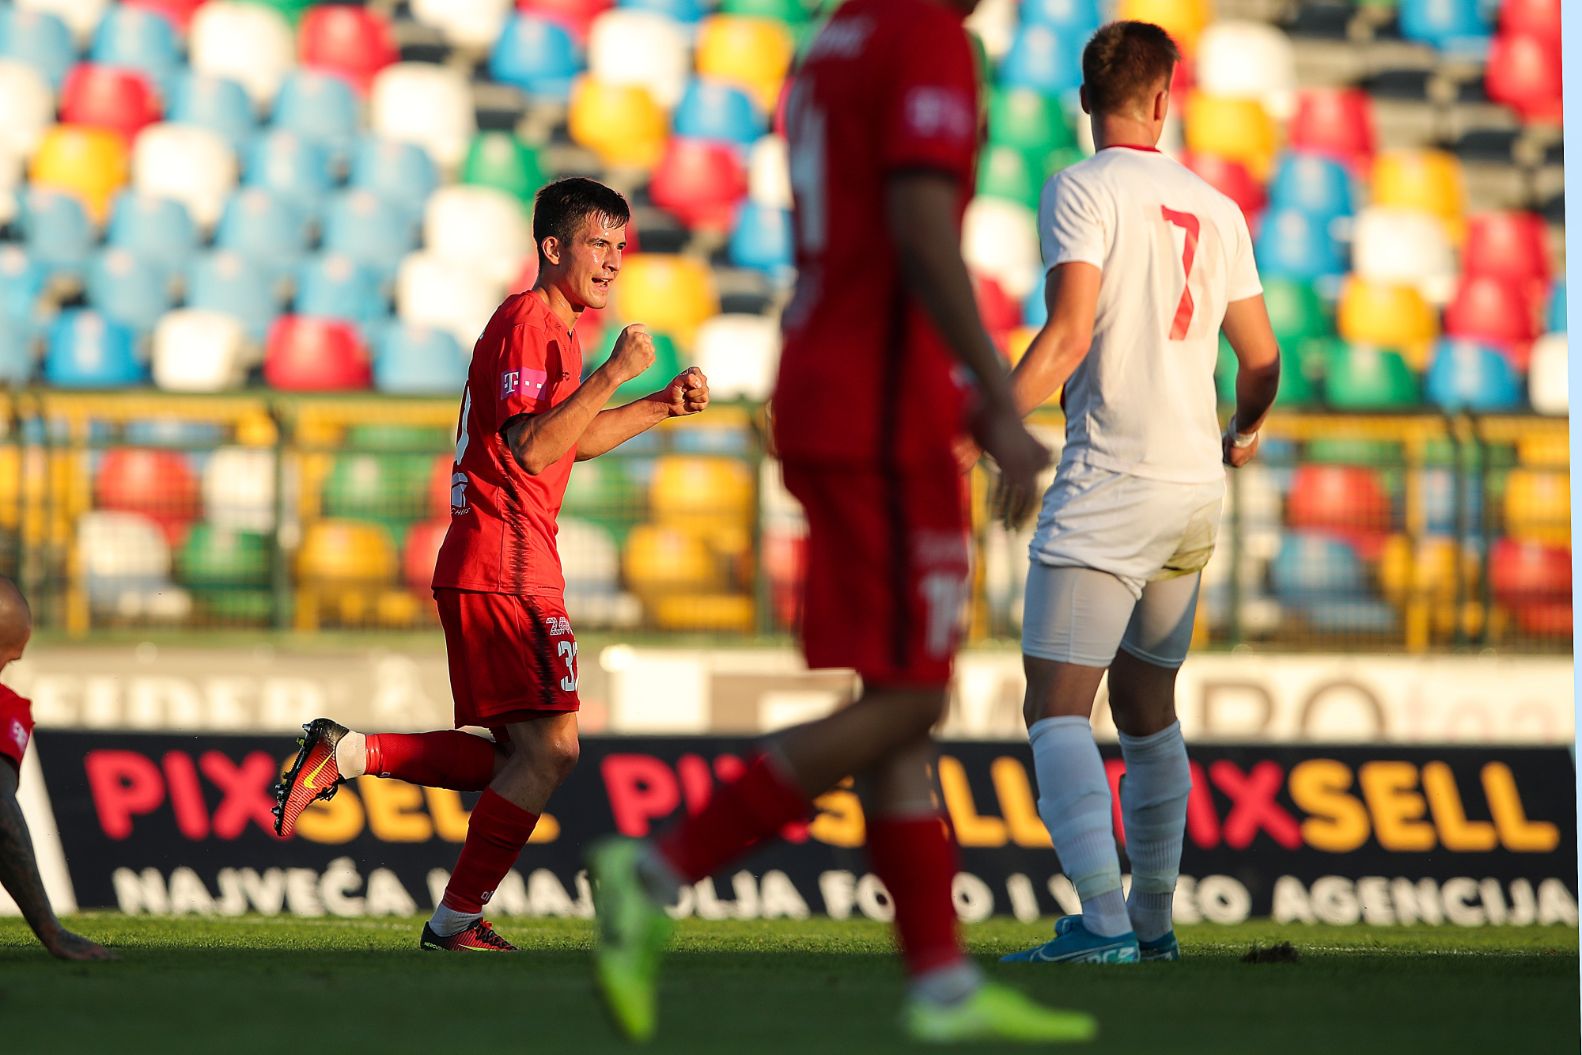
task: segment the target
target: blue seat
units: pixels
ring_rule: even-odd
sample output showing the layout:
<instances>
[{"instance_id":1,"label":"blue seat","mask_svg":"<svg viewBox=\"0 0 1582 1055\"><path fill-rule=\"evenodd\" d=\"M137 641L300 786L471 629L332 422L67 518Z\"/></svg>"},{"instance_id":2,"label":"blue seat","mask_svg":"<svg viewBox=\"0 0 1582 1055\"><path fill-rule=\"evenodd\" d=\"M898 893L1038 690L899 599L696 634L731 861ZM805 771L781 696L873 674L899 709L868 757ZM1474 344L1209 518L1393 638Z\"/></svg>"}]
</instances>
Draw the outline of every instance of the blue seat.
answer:
<instances>
[{"instance_id":1,"label":"blue seat","mask_svg":"<svg viewBox=\"0 0 1582 1055\"><path fill-rule=\"evenodd\" d=\"M1550 294L1546 324L1547 331L1554 333L1566 333L1567 321L1567 305L1565 280L1563 276L1555 280Z\"/></svg>"},{"instance_id":2,"label":"blue seat","mask_svg":"<svg viewBox=\"0 0 1582 1055\"><path fill-rule=\"evenodd\" d=\"M309 140L291 130L274 130L254 140L247 153L244 180L246 186L264 189L292 203L310 216L317 216L333 186L331 151L325 145Z\"/></svg>"},{"instance_id":3,"label":"blue seat","mask_svg":"<svg viewBox=\"0 0 1582 1055\"><path fill-rule=\"evenodd\" d=\"M359 103L355 90L347 81L335 75L307 70L296 70L285 78L274 104L272 122L276 128L294 132L304 139L328 149L332 160L345 162L358 135Z\"/></svg>"},{"instance_id":4,"label":"blue seat","mask_svg":"<svg viewBox=\"0 0 1582 1055\"><path fill-rule=\"evenodd\" d=\"M37 321L39 301L48 277L48 268L17 245L0 244L0 317L31 327Z\"/></svg>"},{"instance_id":5,"label":"blue seat","mask_svg":"<svg viewBox=\"0 0 1582 1055\"><path fill-rule=\"evenodd\" d=\"M694 28L711 10L711 6L703 0L618 0L618 6L624 9L648 11L667 16L688 29Z\"/></svg>"},{"instance_id":6,"label":"blue seat","mask_svg":"<svg viewBox=\"0 0 1582 1055\"><path fill-rule=\"evenodd\" d=\"M1104 20L1096 0L1020 0L1021 23L1041 25L1062 33L1072 35L1084 42L1098 29Z\"/></svg>"},{"instance_id":7,"label":"blue seat","mask_svg":"<svg viewBox=\"0 0 1582 1055\"><path fill-rule=\"evenodd\" d=\"M64 21L52 13L6 4L0 7L0 57L21 61L39 71L55 92L59 92L69 70L76 60L76 50L69 30Z\"/></svg>"},{"instance_id":8,"label":"blue seat","mask_svg":"<svg viewBox=\"0 0 1582 1055\"><path fill-rule=\"evenodd\" d=\"M89 55L92 63L132 69L143 73L163 95L169 95L182 64L181 52L176 29L165 17L149 10L116 4L109 7L95 30Z\"/></svg>"},{"instance_id":9,"label":"blue seat","mask_svg":"<svg viewBox=\"0 0 1582 1055\"><path fill-rule=\"evenodd\" d=\"M748 94L736 86L702 79L693 79L687 86L673 114L673 131L679 137L727 142L745 149L750 148L766 131L765 120Z\"/></svg>"},{"instance_id":10,"label":"blue seat","mask_svg":"<svg viewBox=\"0 0 1582 1055\"><path fill-rule=\"evenodd\" d=\"M31 190L23 196L19 216L24 237L31 255L45 266L51 274L79 274L91 253L95 239L94 228L81 202L71 195L51 191Z\"/></svg>"},{"instance_id":11,"label":"blue seat","mask_svg":"<svg viewBox=\"0 0 1582 1055\"><path fill-rule=\"evenodd\" d=\"M124 190L115 198L106 234L106 241L109 246L131 251L144 260L162 267L169 274L177 273L196 250L199 242L199 231L185 208L179 201Z\"/></svg>"},{"instance_id":12,"label":"blue seat","mask_svg":"<svg viewBox=\"0 0 1582 1055\"><path fill-rule=\"evenodd\" d=\"M417 239L417 220L401 208L368 191L350 190L338 194L331 202L324 220L323 245L325 251L343 254L375 273L382 282L392 281L403 257L415 247Z\"/></svg>"},{"instance_id":13,"label":"blue seat","mask_svg":"<svg viewBox=\"0 0 1582 1055\"><path fill-rule=\"evenodd\" d=\"M491 52L488 63L489 75L493 80L515 86L536 97L564 102L569 100L572 82L584 66L584 58L569 32L555 22L528 14L517 13L506 23Z\"/></svg>"},{"instance_id":14,"label":"blue seat","mask_svg":"<svg viewBox=\"0 0 1582 1055\"><path fill-rule=\"evenodd\" d=\"M1466 410L1480 412L1508 410L1519 407L1523 401L1524 387L1512 364L1496 347L1471 340L1444 339L1438 342L1426 376L1426 392L1428 401L1447 410Z\"/></svg>"},{"instance_id":15,"label":"blue seat","mask_svg":"<svg viewBox=\"0 0 1582 1055\"><path fill-rule=\"evenodd\" d=\"M1264 275L1312 281L1340 276L1349 269L1340 243L1329 234L1327 221L1318 219L1298 210L1270 210L1264 217L1255 243L1255 255L1260 269Z\"/></svg>"},{"instance_id":16,"label":"blue seat","mask_svg":"<svg viewBox=\"0 0 1582 1055\"><path fill-rule=\"evenodd\" d=\"M220 251L203 254L192 261L187 274L186 301L188 306L216 311L236 318L254 340L262 342L271 323L280 313L270 276L248 259L234 252Z\"/></svg>"},{"instance_id":17,"label":"blue seat","mask_svg":"<svg viewBox=\"0 0 1582 1055\"><path fill-rule=\"evenodd\" d=\"M1299 603L1293 605L1312 629L1322 633L1368 635L1390 634L1397 630L1399 617L1395 609L1384 601L1372 598L1342 599L1323 599Z\"/></svg>"},{"instance_id":18,"label":"blue seat","mask_svg":"<svg viewBox=\"0 0 1582 1055\"><path fill-rule=\"evenodd\" d=\"M1402 36L1409 40L1428 45L1439 51L1468 56L1481 56L1488 51L1493 33L1492 6L1480 0L1402 0L1399 9L1399 26Z\"/></svg>"},{"instance_id":19,"label":"blue seat","mask_svg":"<svg viewBox=\"0 0 1582 1055\"><path fill-rule=\"evenodd\" d=\"M126 325L141 335L150 332L172 302L169 273L164 267L143 259L127 249L110 248L96 255L87 267L86 290L89 304L105 317Z\"/></svg>"},{"instance_id":20,"label":"blue seat","mask_svg":"<svg viewBox=\"0 0 1582 1055\"><path fill-rule=\"evenodd\" d=\"M216 230L215 244L217 248L232 250L252 260L273 278L283 277L293 271L305 253L309 238L309 219L296 204L263 188L249 187L233 193L226 203Z\"/></svg>"},{"instance_id":21,"label":"blue seat","mask_svg":"<svg viewBox=\"0 0 1582 1055\"><path fill-rule=\"evenodd\" d=\"M123 441L126 446L143 447L165 447L183 449L194 452L192 458L201 459L211 450L227 444L227 429L215 423L168 418L128 421L123 428Z\"/></svg>"},{"instance_id":22,"label":"blue seat","mask_svg":"<svg viewBox=\"0 0 1582 1055\"><path fill-rule=\"evenodd\" d=\"M1001 65L1000 84L1008 88L1027 88L1049 95L1074 92L1082 82L1080 53L1085 40L1038 24L1026 24L1019 29Z\"/></svg>"},{"instance_id":23,"label":"blue seat","mask_svg":"<svg viewBox=\"0 0 1582 1055\"><path fill-rule=\"evenodd\" d=\"M1048 317L1047 304L1045 298L1044 281L1038 281L1034 286L1023 301L1022 312L1024 326L1036 328L1042 328Z\"/></svg>"},{"instance_id":24,"label":"blue seat","mask_svg":"<svg viewBox=\"0 0 1582 1055\"><path fill-rule=\"evenodd\" d=\"M1482 535L1483 486L1477 473L1458 473L1449 467L1431 467L1423 470L1421 480L1421 500L1428 533L1432 535L1460 536L1462 530L1457 518L1457 488L1461 491L1460 503L1466 530L1474 539Z\"/></svg>"},{"instance_id":25,"label":"blue seat","mask_svg":"<svg viewBox=\"0 0 1582 1055\"><path fill-rule=\"evenodd\" d=\"M131 328L91 311L74 309L61 313L49 328L44 374L47 384L63 388L120 388L145 384L149 378L146 366L135 354L135 337Z\"/></svg>"},{"instance_id":26,"label":"blue seat","mask_svg":"<svg viewBox=\"0 0 1582 1055\"><path fill-rule=\"evenodd\" d=\"M32 380L35 372L35 364L29 325L0 313L0 385L23 385Z\"/></svg>"},{"instance_id":27,"label":"blue seat","mask_svg":"<svg viewBox=\"0 0 1582 1055\"><path fill-rule=\"evenodd\" d=\"M1339 600L1364 595L1366 586L1365 568L1353 547L1338 539L1310 532L1290 531L1282 537L1280 547L1270 568L1271 580L1276 597L1283 603L1298 604L1319 599Z\"/></svg>"},{"instance_id":28,"label":"blue seat","mask_svg":"<svg viewBox=\"0 0 1582 1055\"><path fill-rule=\"evenodd\" d=\"M1323 222L1356 215L1355 197L1351 177L1346 167L1337 160L1316 154L1295 152L1284 155L1278 167L1270 188L1270 207L1276 211L1297 210Z\"/></svg>"},{"instance_id":29,"label":"blue seat","mask_svg":"<svg viewBox=\"0 0 1582 1055\"><path fill-rule=\"evenodd\" d=\"M425 150L417 144L365 137L356 145L351 164L350 187L366 190L405 210L414 218L421 216L427 199L439 185L439 174L433 161Z\"/></svg>"},{"instance_id":30,"label":"blue seat","mask_svg":"<svg viewBox=\"0 0 1582 1055\"><path fill-rule=\"evenodd\" d=\"M342 319L363 326L371 325L388 314L385 301L380 292L378 277L344 254L320 254L303 261L297 272L296 287L293 315Z\"/></svg>"},{"instance_id":31,"label":"blue seat","mask_svg":"<svg viewBox=\"0 0 1582 1055\"><path fill-rule=\"evenodd\" d=\"M403 323L394 323L385 329L377 342L373 368L375 388L382 392L400 394L455 394L466 384L469 364L467 354L452 335L443 330Z\"/></svg>"},{"instance_id":32,"label":"blue seat","mask_svg":"<svg viewBox=\"0 0 1582 1055\"><path fill-rule=\"evenodd\" d=\"M220 136L237 152L241 154L257 132L256 116L246 91L240 83L227 78L205 75L188 71L176 77L169 95L167 110L169 122L204 128Z\"/></svg>"},{"instance_id":33,"label":"blue seat","mask_svg":"<svg viewBox=\"0 0 1582 1055\"><path fill-rule=\"evenodd\" d=\"M794 267L790 210L748 202L739 208L729 244L729 258L735 265L763 272L779 279L790 279Z\"/></svg>"}]
</instances>

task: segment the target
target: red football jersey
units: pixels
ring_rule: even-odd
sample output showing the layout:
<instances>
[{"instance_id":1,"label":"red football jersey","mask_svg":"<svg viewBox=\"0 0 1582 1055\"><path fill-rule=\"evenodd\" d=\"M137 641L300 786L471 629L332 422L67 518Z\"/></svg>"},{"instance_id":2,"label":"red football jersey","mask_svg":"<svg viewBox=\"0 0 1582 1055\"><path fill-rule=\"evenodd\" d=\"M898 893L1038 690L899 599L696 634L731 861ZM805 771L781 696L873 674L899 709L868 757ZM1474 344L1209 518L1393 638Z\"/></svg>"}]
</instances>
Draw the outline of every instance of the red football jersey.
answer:
<instances>
[{"instance_id":1,"label":"red football jersey","mask_svg":"<svg viewBox=\"0 0 1582 1055\"><path fill-rule=\"evenodd\" d=\"M955 178L960 190L954 219L959 227L973 188L980 128L975 59L960 14L933 0L848 0L822 29L795 77L787 113L797 280L795 294L784 314L784 345L774 404L776 442L783 459L900 465L938 458L963 428L966 391L956 378L954 357L919 304L907 295L887 228L884 192L887 175L910 169L934 169Z\"/></svg>"},{"instance_id":2,"label":"red football jersey","mask_svg":"<svg viewBox=\"0 0 1582 1055\"><path fill-rule=\"evenodd\" d=\"M0 686L0 757L10 759L19 767L24 756L34 728L29 701L5 686Z\"/></svg>"},{"instance_id":3,"label":"red football jersey","mask_svg":"<svg viewBox=\"0 0 1582 1055\"><path fill-rule=\"evenodd\" d=\"M500 432L516 416L543 412L567 400L581 384L582 350L574 332L567 331L545 303L531 291L511 296L497 309L475 345L461 407L451 490L452 519L437 559L432 586L523 595L563 595L564 581L556 545L556 522L575 457L574 448L537 475L528 474L515 460Z\"/></svg>"}]
</instances>

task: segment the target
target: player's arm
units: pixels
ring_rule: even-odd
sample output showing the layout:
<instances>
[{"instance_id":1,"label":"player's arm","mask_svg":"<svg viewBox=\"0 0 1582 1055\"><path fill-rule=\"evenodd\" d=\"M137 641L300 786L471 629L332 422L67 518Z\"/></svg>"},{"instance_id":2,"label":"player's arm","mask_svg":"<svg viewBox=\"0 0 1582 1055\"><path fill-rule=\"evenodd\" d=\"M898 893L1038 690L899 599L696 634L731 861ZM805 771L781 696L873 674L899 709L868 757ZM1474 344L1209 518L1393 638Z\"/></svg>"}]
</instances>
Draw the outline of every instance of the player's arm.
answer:
<instances>
[{"instance_id":1,"label":"player's arm","mask_svg":"<svg viewBox=\"0 0 1582 1055\"><path fill-rule=\"evenodd\" d=\"M518 415L508 421L502 432L515 461L529 474L537 475L574 448L620 385L640 375L654 360L653 342L645 327L634 323L623 330L609 359L597 370L565 401L540 413Z\"/></svg>"},{"instance_id":2,"label":"player's arm","mask_svg":"<svg viewBox=\"0 0 1582 1055\"><path fill-rule=\"evenodd\" d=\"M576 460L586 460L603 454L670 417L689 416L704 411L710 402L707 378L695 365L682 372L663 389L625 406L604 409L597 414L577 442Z\"/></svg>"},{"instance_id":3,"label":"player's arm","mask_svg":"<svg viewBox=\"0 0 1582 1055\"><path fill-rule=\"evenodd\" d=\"M20 908L25 920L48 951L57 957L77 960L110 958L111 954L101 946L64 929L50 906L36 862L30 834L17 797L18 771L9 758L0 759L0 884Z\"/></svg>"},{"instance_id":4,"label":"player's arm","mask_svg":"<svg viewBox=\"0 0 1582 1055\"><path fill-rule=\"evenodd\" d=\"M1225 460L1230 466L1239 467L1251 461L1257 450L1259 431L1277 396L1280 372L1280 353L1263 298L1261 294L1231 302L1227 307L1222 325L1223 331L1237 359L1236 394L1236 412L1225 438Z\"/></svg>"},{"instance_id":5,"label":"player's arm","mask_svg":"<svg viewBox=\"0 0 1582 1055\"><path fill-rule=\"evenodd\" d=\"M1044 403L1064 385L1089 352L1100 286L1101 269L1089 262L1072 262L1057 265L1047 272L1044 291L1048 317L1012 373L1012 389L1019 413L1025 415Z\"/></svg>"}]
</instances>

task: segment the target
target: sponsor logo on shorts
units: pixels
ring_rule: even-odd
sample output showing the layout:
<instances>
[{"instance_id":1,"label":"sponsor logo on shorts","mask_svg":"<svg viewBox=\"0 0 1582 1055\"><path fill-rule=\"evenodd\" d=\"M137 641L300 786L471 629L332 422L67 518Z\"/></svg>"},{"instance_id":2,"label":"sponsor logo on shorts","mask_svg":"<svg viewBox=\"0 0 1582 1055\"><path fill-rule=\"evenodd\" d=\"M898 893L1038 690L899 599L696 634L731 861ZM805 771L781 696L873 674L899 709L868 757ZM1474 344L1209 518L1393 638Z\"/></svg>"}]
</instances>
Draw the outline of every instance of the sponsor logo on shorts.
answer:
<instances>
[{"instance_id":1,"label":"sponsor logo on shorts","mask_svg":"<svg viewBox=\"0 0 1582 1055\"><path fill-rule=\"evenodd\" d=\"M551 616L546 619L545 624L548 635L554 637L571 635L572 629L568 618L563 616Z\"/></svg>"}]
</instances>

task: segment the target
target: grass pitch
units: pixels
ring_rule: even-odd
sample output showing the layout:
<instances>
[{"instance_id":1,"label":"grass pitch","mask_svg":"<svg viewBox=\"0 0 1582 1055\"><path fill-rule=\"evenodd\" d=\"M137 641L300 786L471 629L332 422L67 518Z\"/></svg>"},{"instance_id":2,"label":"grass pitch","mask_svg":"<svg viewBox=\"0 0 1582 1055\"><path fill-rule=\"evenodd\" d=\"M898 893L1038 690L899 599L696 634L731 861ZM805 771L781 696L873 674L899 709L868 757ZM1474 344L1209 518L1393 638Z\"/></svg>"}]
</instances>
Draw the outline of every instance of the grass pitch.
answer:
<instances>
[{"instance_id":1,"label":"grass pitch","mask_svg":"<svg viewBox=\"0 0 1582 1055\"><path fill-rule=\"evenodd\" d=\"M19 919L0 919L0 1050L8 1055L38 1052L268 1052L536 1052L574 1055L623 1050L592 993L588 921L501 919L498 929L529 951L516 957L445 955L416 951L420 920L155 919L93 914L72 920L73 927L112 946L123 958L108 964L64 964L47 959ZM1240 1053L1576 1052L1579 1034L1578 938L1571 928L1337 928L1257 924L1182 928L1183 963L1124 967L1001 967L994 955L1034 942L1048 928L997 921L968 928L969 942L991 972L1054 1004L1088 1009L1100 1018L1100 1040L1079 1050L1099 1052ZM682 923L666 966L660 1036L648 1051L756 1054L906 1051L893 1024L903 987L886 928L874 923L816 921ZM1289 941L1297 962L1243 962L1248 950Z\"/></svg>"}]
</instances>

